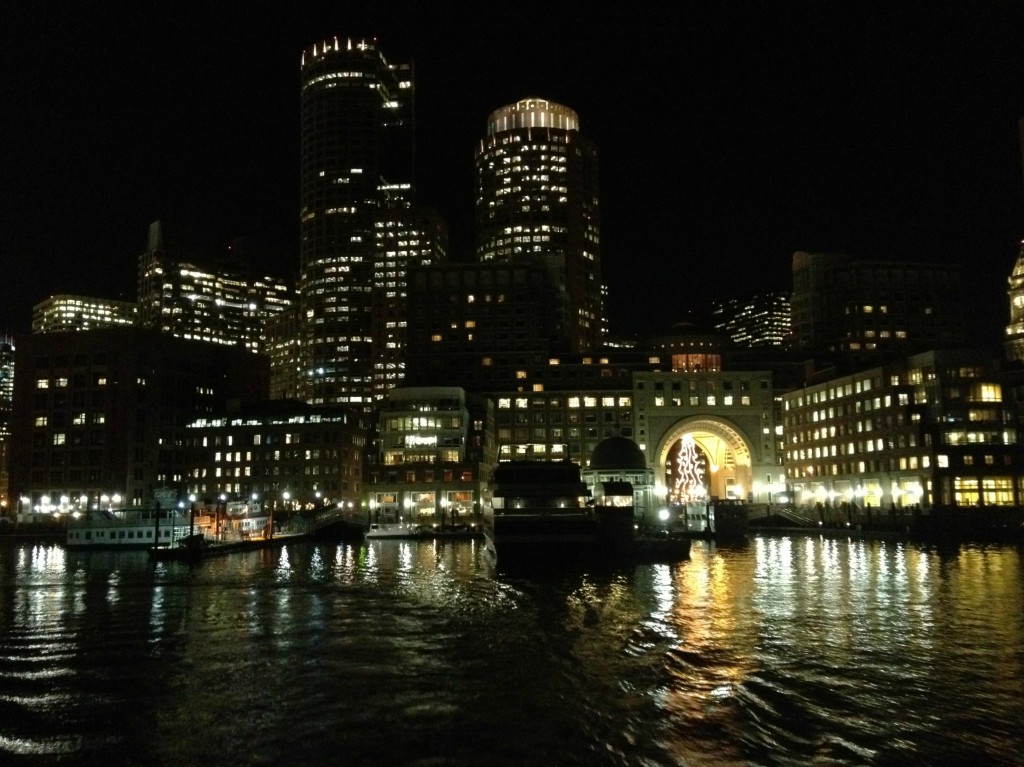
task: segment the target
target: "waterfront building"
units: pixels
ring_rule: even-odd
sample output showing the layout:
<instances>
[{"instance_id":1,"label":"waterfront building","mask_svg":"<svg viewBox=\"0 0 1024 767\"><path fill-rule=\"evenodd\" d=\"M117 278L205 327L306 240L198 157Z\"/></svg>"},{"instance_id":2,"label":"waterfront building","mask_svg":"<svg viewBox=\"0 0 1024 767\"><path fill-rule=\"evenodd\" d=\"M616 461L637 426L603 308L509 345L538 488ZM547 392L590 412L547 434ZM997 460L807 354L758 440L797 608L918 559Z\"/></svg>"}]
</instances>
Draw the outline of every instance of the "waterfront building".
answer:
<instances>
[{"instance_id":1,"label":"waterfront building","mask_svg":"<svg viewBox=\"0 0 1024 767\"><path fill-rule=\"evenodd\" d=\"M70 331L82 331L108 327L129 326L135 325L138 320L138 304L133 302L77 295L61 295L51 296L35 305L32 314L32 333L48 333Z\"/></svg>"},{"instance_id":2,"label":"waterfront building","mask_svg":"<svg viewBox=\"0 0 1024 767\"><path fill-rule=\"evenodd\" d=\"M241 408L195 419L187 425L182 445L188 466L184 483L184 492L208 503L236 501L259 503L262 508L285 511L309 510L321 508L343 508L347 511L359 510L363 495L363 456L367 425L361 412L339 407L315 407L293 400L273 400L253 403Z\"/></svg>"},{"instance_id":3,"label":"waterfront building","mask_svg":"<svg viewBox=\"0 0 1024 767\"><path fill-rule=\"evenodd\" d=\"M373 342L372 309L376 221L390 211L412 208L414 197L414 78L411 64L390 64L373 39L332 38L307 47L301 58L300 227L300 309L302 365L302 399L314 404L351 404L369 410L373 400Z\"/></svg>"},{"instance_id":4,"label":"waterfront building","mask_svg":"<svg viewBox=\"0 0 1024 767\"><path fill-rule=\"evenodd\" d=\"M785 486L779 450L776 395L770 369L722 371L722 336L683 324L655 338L643 347L607 349L598 354L557 354L546 341L554 317L544 315L550 304L544 297L549 283L544 269L482 264L470 268L445 267L414 270L410 278L410 348L408 378L420 386L441 386L454 383L452 371L458 370L458 380L466 390L487 396L495 403L496 437L500 458L569 459L584 467L601 440L622 436L638 442L665 495L672 482L672 465L687 435L716 469L704 485L712 495L766 503Z\"/></svg>"},{"instance_id":5,"label":"waterfront building","mask_svg":"<svg viewBox=\"0 0 1024 767\"><path fill-rule=\"evenodd\" d=\"M165 236L165 227L159 220L149 226L147 250L139 257L138 278L139 325L182 338L232 346L239 345L252 352L265 353L267 345L265 325L269 317L292 308L296 299L293 288L282 278L258 274L245 261L204 258L180 235Z\"/></svg>"},{"instance_id":6,"label":"waterfront building","mask_svg":"<svg viewBox=\"0 0 1024 767\"><path fill-rule=\"evenodd\" d=\"M689 371L681 369L633 374L633 392L635 439L655 471L660 493L674 503L689 503L703 496L769 505L785 487L785 474L781 458L776 452L775 408L771 374L767 371Z\"/></svg>"},{"instance_id":7,"label":"waterfront building","mask_svg":"<svg viewBox=\"0 0 1024 767\"><path fill-rule=\"evenodd\" d=\"M606 359L577 366L593 374L585 378L561 379L566 388L486 392L494 407L496 444L499 460L572 460L585 468L598 446L607 439L622 438L636 442L652 475L659 501L690 502L696 487L683 490L684 477L700 475L701 496L767 504L785 489L785 474L777 451L779 438L775 417L776 405L769 371L698 371L672 370L667 359L651 354L647 370L618 367ZM684 472L682 454L690 459ZM643 508L652 508L652 504L644 500Z\"/></svg>"},{"instance_id":8,"label":"waterfront building","mask_svg":"<svg viewBox=\"0 0 1024 767\"><path fill-rule=\"evenodd\" d=\"M459 387L405 387L390 390L379 409L376 446L367 460L367 485L370 520L375 523L409 523L425 525L474 526L480 523L481 505L496 457L493 404L487 399L469 394Z\"/></svg>"},{"instance_id":9,"label":"waterfront building","mask_svg":"<svg viewBox=\"0 0 1024 767\"><path fill-rule=\"evenodd\" d=\"M11 448L12 423L14 414L15 345L13 337L0 337L0 516L11 514L16 504L10 493L9 468Z\"/></svg>"},{"instance_id":10,"label":"waterfront building","mask_svg":"<svg viewBox=\"0 0 1024 767\"><path fill-rule=\"evenodd\" d=\"M496 110L488 117L486 137L480 141L475 151L477 251L478 260L514 263L524 257L538 258L548 270L552 281L559 291L557 307L561 315L560 326L566 351L583 352L598 350L603 342L603 317L597 148L581 134L578 116L572 109L543 99L528 98Z\"/></svg>"},{"instance_id":11,"label":"waterfront building","mask_svg":"<svg viewBox=\"0 0 1024 767\"><path fill-rule=\"evenodd\" d=\"M437 212L430 209L413 209L384 212L374 223L373 277L371 303L371 333L373 356L373 400L380 401L390 389L402 385L405 375L407 340L408 268L447 262L448 240L446 224Z\"/></svg>"},{"instance_id":12,"label":"waterfront building","mask_svg":"<svg viewBox=\"0 0 1024 767\"><path fill-rule=\"evenodd\" d=\"M885 356L902 356L934 349L963 347L967 343L962 290L963 272L961 265L859 260L847 255L797 252L792 257L793 286L792 307L793 340L796 349L824 360L847 360L869 365Z\"/></svg>"},{"instance_id":13,"label":"waterfront building","mask_svg":"<svg viewBox=\"0 0 1024 767\"><path fill-rule=\"evenodd\" d=\"M767 292L744 298L734 298L716 302L712 307L713 328L729 338L734 346L745 348L759 348L768 347L785 349L790 346L792 338L792 314L789 294L782 292Z\"/></svg>"},{"instance_id":14,"label":"waterfront building","mask_svg":"<svg viewBox=\"0 0 1024 767\"><path fill-rule=\"evenodd\" d=\"M116 497L127 506L148 503L162 488L184 489L187 468L180 445L187 425L198 417L225 411L229 402L245 402L267 398L267 358L244 349L182 339L150 329L129 327L75 332L33 334L20 339L16 350L10 482L13 494L33 509L70 511Z\"/></svg>"},{"instance_id":15,"label":"waterfront building","mask_svg":"<svg viewBox=\"0 0 1024 767\"><path fill-rule=\"evenodd\" d=\"M1015 403L1004 395L1003 377L996 360L980 349L929 351L847 374L833 376L783 395L783 429L785 436L785 463L794 502L817 513L821 521L860 522L880 514L903 515L920 508L1020 506L1024 487L1024 472Z\"/></svg>"}]
</instances>

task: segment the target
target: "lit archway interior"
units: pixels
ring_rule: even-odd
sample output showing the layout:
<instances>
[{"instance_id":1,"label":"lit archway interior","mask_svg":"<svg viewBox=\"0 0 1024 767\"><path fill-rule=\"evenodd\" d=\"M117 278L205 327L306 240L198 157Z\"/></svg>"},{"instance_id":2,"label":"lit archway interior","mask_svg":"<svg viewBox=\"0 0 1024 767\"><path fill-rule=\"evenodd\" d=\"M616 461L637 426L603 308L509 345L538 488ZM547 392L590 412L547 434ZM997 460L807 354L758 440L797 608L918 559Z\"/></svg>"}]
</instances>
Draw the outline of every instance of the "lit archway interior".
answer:
<instances>
[{"instance_id":1,"label":"lit archway interior","mask_svg":"<svg viewBox=\"0 0 1024 767\"><path fill-rule=\"evenodd\" d=\"M667 501L678 503L701 501L706 497L745 499L751 490L752 478L750 449L744 438L729 425L713 420L704 419L681 423L666 436L659 451L657 466L668 493Z\"/></svg>"}]
</instances>

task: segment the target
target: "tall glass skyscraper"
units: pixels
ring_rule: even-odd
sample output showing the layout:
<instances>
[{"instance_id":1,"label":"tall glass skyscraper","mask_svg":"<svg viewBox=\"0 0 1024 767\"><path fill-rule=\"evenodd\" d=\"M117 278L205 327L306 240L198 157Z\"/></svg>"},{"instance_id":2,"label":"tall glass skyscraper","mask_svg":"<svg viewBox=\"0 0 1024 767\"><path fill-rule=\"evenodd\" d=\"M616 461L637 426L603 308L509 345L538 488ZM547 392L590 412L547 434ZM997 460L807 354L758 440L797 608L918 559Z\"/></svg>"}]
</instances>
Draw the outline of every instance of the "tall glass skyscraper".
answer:
<instances>
[{"instance_id":1,"label":"tall glass skyscraper","mask_svg":"<svg viewBox=\"0 0 1024 767\"><path fill-rule=\"evenodd\" d=\"M300 271L301 397L311 403L371 406L373 382L373 304L375 221L386 212L411 208L414 196L415 145L414 140L414 84L411 64L391 65L377 47L376 40L332 39L312 45L303 52L301 69Z\"/></svg>"},{"instance_id":2,"label":"tall glass skyscraper","mask_svg":"<svg viewBox=\"0 0 1024 767\"><path fill-rule=\"evenodd\" d=\"M516 261L527 257L543 260L553 281L560 289L563 339L571 351L590 351L602 345L602 300L597 149L580 133L578 116L572 109L543 99L528 98L494 111L489 117L486 137L480 141L475 152L477 255L481 261Z\"/></svg>"}]
</instances>

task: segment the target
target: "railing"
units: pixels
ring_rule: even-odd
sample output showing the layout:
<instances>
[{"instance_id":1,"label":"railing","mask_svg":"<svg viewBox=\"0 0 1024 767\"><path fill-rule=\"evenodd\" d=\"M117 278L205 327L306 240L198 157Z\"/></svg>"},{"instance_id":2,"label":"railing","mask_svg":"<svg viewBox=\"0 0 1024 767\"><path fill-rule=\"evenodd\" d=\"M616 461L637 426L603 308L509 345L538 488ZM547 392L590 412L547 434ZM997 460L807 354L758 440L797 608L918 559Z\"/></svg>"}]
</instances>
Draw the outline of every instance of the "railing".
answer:
<instances>
[{"instance_id":1,"label":"railing","mask_svg":"<svg viewBox=\"0 0 1024 767\"><path fill-rule=\"evenodd\" d=\"M335 508L329 508L314 513L311 517L304 517L314 530L320 529L336 523L341 523L365 529L367 525L366 515L362 510Z\"/></svg>"}]
</instances>

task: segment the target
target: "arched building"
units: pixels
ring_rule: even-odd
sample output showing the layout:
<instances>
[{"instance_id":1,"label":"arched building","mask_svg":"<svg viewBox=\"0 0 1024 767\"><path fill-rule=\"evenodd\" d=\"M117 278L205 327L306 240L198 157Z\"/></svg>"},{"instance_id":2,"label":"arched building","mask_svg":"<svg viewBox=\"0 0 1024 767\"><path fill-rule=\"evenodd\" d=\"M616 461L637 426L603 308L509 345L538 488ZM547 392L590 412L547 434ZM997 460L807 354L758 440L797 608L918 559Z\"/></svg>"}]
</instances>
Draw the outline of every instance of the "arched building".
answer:
<instances>
[{"instance_id":1,"label":"arched building","mask_svg":"<svg viewBox=\"0 0 1024 767\"><path fill-rule=\"evenodd\" d=\"M774 400L770 373L763 371L673 372L635 373L633 399L637 440L655 474L655 493L669 503L688 504L703 498L746 501L756 504L769 504L774 495L785 491L785 481L776 450Z\"/></svg>"}]
</instances>

